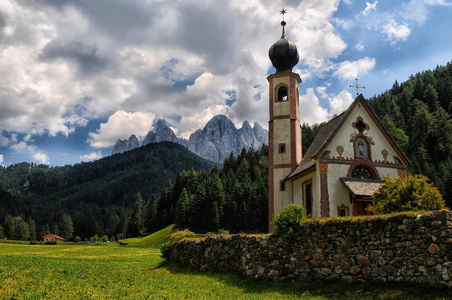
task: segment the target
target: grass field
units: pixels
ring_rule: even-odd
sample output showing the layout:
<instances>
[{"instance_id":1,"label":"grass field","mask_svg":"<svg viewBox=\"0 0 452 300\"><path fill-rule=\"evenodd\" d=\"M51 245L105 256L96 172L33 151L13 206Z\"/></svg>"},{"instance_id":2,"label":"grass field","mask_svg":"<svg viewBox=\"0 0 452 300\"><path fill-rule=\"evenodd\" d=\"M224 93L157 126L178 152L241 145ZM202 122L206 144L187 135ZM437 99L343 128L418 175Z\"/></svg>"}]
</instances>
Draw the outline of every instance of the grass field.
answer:
<instances>
[{"instance_id":1,"label":"grass field","mask_svg":"<svg viewBox=\"0 0 452 300\"><path fill-rule=\"evenodd\" d=\"M144 237L132 238L121 240L122 242L127 243L127 245L135 247L147 247L158 248L162 246L164 244L169 242L170 238L173 233L173 229L174 225L171 225L167 227L150 235Z\"/></svg>"},{"instance_id":2,"label":"grass field","mask_svg":"<svg viewBox=\"0 0 452 300\"><path fill-rule=\"evenodd\" d=\"M158 249L130 247L121 247L116 244L102 245L32 245L0 243L0 299L176 299L378 299L450 299L448 292L428 290L424 288L388 286L328 284L276 284L243 279L235 275L196 271L164 263Z\"/></svg>"}]
</instances>

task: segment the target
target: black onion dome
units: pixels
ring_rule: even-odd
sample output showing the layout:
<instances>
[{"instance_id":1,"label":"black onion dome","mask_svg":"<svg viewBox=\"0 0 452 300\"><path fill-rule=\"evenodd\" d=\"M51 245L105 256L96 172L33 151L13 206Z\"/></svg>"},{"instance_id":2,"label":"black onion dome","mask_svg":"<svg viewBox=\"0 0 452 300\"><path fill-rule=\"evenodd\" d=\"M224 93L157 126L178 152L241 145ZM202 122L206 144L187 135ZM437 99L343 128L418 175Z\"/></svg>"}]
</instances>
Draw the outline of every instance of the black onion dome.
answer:
<instances>
[{"instance_id":1,"label":"black onion dome","mask_svg":"<svg viewBox=\"0 0 452 300\"><path fill-rule=\"evenodd\" d=\"M269 48L269 57L272 63L276 70L276 73L291 72L293 67L299 62L299 55L295 43L289 40L285 34L283 26L283 32L281 38ZM282 24L284 27L285 23L283 20Z\"/></svg>"}]
</instances>

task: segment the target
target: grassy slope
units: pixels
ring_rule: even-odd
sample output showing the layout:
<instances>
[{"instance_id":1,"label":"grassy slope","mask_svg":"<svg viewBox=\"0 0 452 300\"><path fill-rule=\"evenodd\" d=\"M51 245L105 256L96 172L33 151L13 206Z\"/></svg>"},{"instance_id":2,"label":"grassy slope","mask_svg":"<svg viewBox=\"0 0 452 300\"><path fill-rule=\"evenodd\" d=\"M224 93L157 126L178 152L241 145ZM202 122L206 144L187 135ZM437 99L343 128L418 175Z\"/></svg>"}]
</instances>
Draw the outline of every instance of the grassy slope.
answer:
<instances>
[{"instance_id":1,"label":"grassy slope","mask_svg":"<svg viewBox=\"0 0 452 300\"><path fill-rule=\"evenodd\" d=\"M127 243L129 246L138 247L145 247L158 248L162 246L164 244L169 242L170 237L173 232L172 230L174 226L175 225L171 225L163 229L145 237L133 238L132 238L121 240L123 243Z\"/></svg>"},{"instance_id":2,"label":"grassy slope","mask_svg":"<svg viewBox=\"0 0 452 300\"><path fill-rule=\"evenodd\" d=\"M168 264L164 265L158 249L127 247L120 247L114 244L107 246L83 245L58 245L52 246L38 245L0 244L0 299L44 299L113 299L141 299L145 298L156 299L379 299L451 299L447 292L415 287L397 286L381 286L366 284L302 284L298 283L276 284L243 279L236 275L197 271Z\"/></svg>"}]
</instances>

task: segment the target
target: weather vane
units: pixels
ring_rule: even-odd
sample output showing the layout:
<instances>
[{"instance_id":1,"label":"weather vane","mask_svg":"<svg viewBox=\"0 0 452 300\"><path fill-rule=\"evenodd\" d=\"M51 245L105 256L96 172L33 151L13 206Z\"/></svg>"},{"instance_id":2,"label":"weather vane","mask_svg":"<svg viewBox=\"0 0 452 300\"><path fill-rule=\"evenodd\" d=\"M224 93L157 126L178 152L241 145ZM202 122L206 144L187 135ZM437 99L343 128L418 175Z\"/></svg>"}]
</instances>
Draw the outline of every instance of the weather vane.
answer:
<instances>
[{"instance_id":1,"label":"weather vane","mask_svg":"<svg viewBox=\"0 0 452 300\"><path fill-rule=\"evenodd\" d=\"M284 20L284 16L286 13L287 15L287 9L282 8L284 9L280 10L280 14L282 14L283 16L283 21L282 19L281 24L283 28L283 34L284 36L285 32L284 28L286 24L286 22Z\"/></svg>"},{"instance_id":2,"label":"weather vane","mask_svg":"<svg viewBox=\"0 0 452 300\"><path fill-rule=\"evenodd\" d=\"M356 91L356 95L358 95L361 90L366 88L360 83L359 84L357 77L354 84L350 84L349 87L354 88Z\"/></svg>"},{"instance_id":3,"label":"weather vane","mask_svg":"<svg viewBox=\"0 0 452 300\"><path fill-rule=\"evenodd\" d=\"M287 9L282 8L284 9L280 10L280 14L282 14L283 16L283 20L284 22L284 14L288 13L287 12Z\"/></svg>"}]
</instances>

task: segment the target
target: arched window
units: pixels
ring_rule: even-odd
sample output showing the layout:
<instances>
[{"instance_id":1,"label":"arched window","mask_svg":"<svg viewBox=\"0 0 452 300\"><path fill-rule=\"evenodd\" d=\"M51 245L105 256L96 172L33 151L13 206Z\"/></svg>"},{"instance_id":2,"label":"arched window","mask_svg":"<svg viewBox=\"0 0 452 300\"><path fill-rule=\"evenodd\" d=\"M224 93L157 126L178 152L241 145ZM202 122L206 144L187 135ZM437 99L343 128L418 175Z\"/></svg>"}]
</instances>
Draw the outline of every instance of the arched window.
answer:
<instances>
[{"instance_id":1,"label":"arched window","mask_svg":"<svg viewBox=\"0 0 452 300\"><path fill-rule=\"evenodd\" d=\"M287 101L288 99L288 91L286 86L282 86L278 88L277 97L277 101Z\"/></svg>"},{"instance_id":2,"label":"arched window","mask_svg":"<svg viewBox=\"0 0 452 300\"><path fill-rule=\"evenodd\" d=\"M373 179L374 176L373 176L371 171L367 168L363 166L359 166L355 168L354 168L352 172L352 176L353 178L366 179Z\"/></svg>"}]
</instances>

